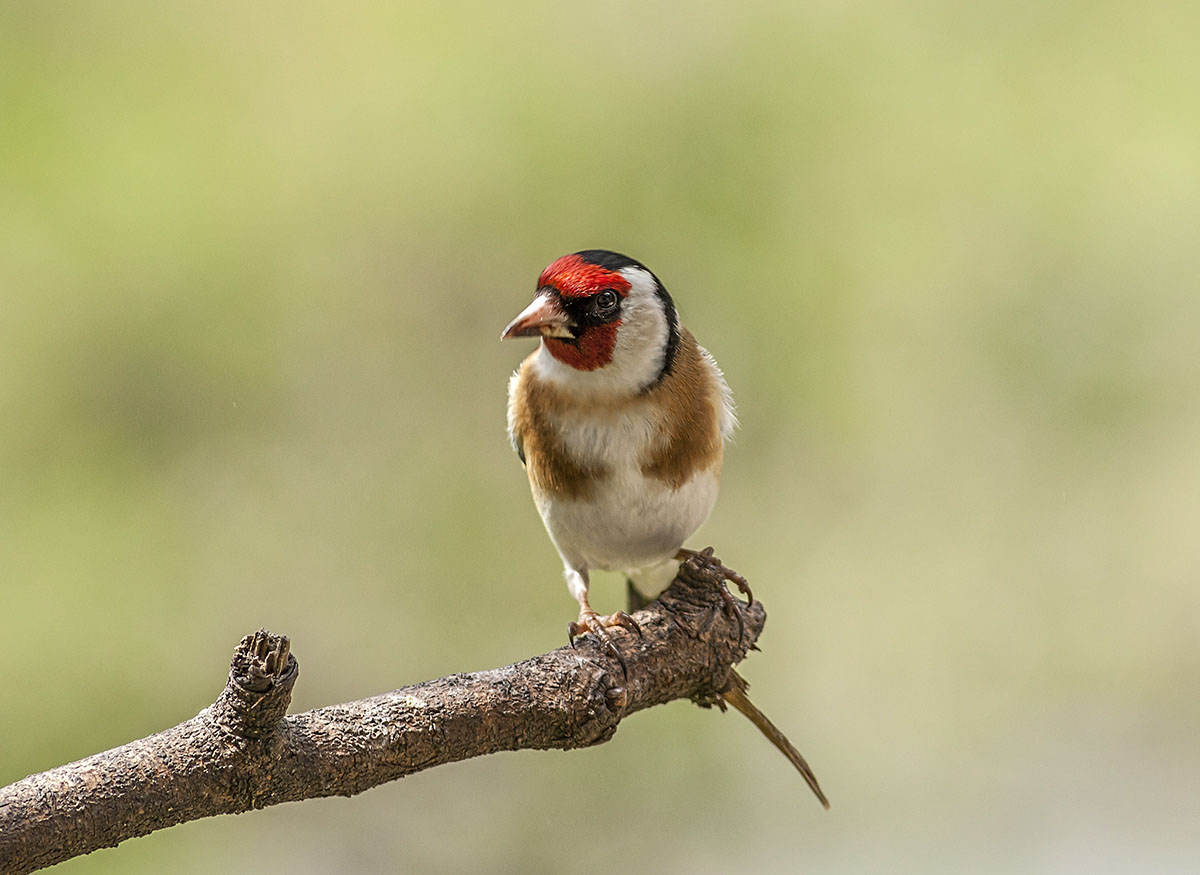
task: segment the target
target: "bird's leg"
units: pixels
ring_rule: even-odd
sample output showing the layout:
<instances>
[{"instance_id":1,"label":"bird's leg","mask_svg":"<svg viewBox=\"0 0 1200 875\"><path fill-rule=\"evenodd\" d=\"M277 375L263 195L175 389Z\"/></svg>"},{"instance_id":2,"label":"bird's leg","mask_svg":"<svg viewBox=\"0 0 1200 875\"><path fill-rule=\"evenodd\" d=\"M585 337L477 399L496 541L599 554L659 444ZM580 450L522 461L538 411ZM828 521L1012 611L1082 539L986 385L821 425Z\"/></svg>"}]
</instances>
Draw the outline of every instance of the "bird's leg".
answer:
<instances>
[{"instance_id":1,"label":"bird's leg","mask_svg":"<svg viewBox=\"0 0 1200 875\"><path fill-rule=\"evenodd\" d=\"M723 565L719 559L713 555L714 549L710 546L701 551L681 548L674 557L682 562L689 562L696 566L713 572L719 575L721 579L719 590L727 614L736 620L739 628L739 643L744 639L744 621L741 614L740 604L730 592L724 581L732 581L744 595L748 596L749 604L753 604L754 599L748 583L744 577L737 572Z\"/></svg>"},{"instance_id":2,"label":"bird's leg","mask_svg":"<svg viewBox=\"0 0 1200 875\"><path fill-rule=\"evenodd\" d=\"M623 675L628 676L626 660L617 647L608 629L617 626L621 626L642 635L641 629L628 613L620 610L610 615L600 615L590 607L588 600L588 581L587 570L572 569L568 568L565 573L569 591L581 607L578 621L569 623L568 630L569 641L573 646L577 637L586 633L594 634L615 657L621 666Z\"/></svg>"}]
</instances>

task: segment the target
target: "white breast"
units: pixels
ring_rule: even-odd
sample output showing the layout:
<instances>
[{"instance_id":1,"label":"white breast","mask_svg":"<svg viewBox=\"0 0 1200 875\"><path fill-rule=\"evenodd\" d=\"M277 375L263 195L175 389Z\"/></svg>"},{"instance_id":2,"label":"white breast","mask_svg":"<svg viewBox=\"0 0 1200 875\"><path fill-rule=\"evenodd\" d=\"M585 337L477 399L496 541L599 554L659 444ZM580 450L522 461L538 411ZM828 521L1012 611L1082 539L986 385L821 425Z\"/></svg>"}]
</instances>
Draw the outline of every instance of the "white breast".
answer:
<instances>
[{"instance_id":1,"label":"white breast","mask_svg":"<svg viewBox=\"0 0 1200 875\"><path fill-rule=\"evenodd\" d=\"M595 460L605 466L611 474L597 481L592 495L582 500L555 499L535 492L535 501L550 535L567 566L577 569L587 568L628 572L670 560L690 535L706 520L714 505L718 489L717 475L708 469L700 472L676 490L657 478L645 478L640 469L645 450L658 436L656 421L636 409L628 414L584 419L572 418L571 427L558 429L569 453L577 459Z\"/></svg>"}]
</instances>

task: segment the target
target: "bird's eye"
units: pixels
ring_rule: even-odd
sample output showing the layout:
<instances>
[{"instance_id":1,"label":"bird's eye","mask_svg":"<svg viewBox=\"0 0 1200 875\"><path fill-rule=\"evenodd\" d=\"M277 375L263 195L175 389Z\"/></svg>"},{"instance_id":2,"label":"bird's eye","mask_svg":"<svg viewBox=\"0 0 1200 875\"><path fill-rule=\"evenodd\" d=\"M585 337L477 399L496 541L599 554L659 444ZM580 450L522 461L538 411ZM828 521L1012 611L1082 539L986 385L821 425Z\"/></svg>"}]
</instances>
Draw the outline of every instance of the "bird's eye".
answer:
<instances>
[{"instance_id":1,"label":"bird's eye","mask_svg":"<svg viewBox=\"0 0 1200 875\"><path fill-rule=\"evenodd\" d=\"M594 300L593 307L594 312L598 315L607 315L617 308L619 300L617 293L611 290L605 290L597 295Z\"/></svg>"}]
</instances>

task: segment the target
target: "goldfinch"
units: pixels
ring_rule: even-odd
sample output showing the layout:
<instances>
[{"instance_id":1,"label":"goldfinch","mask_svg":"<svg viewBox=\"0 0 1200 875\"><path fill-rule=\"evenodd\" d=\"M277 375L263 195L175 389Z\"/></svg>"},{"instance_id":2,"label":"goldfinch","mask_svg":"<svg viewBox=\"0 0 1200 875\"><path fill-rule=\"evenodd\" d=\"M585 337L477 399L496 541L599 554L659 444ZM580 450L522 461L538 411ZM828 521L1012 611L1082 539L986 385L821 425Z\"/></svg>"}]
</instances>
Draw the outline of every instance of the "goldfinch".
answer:
<instances>
[{"instance_id":1,"label":"goldfinch","mask_svg":"<svg viewBox=\"0 0 1200 875\"><path fill-rule=\"evenodd\" d=\"M736 426L732 394L713 358L681 324L670 294L652 272L633 258L606 250L585 250L556 259L540 275L534 300L502 331L502 338L540 337L539 348L525 359L509 381L507 418L510 441L526 468L534 500L549 535L563 561L568 589L579 605L578 621L569 625L569 636L592 632L625 664L607 629L619 624L640 631L624 611L601 617L587 600L591 569L624 572L644 596L655 597L676 573L683 543L708 518L716 500L724 444Z\"/></svg>"}]
</instances>

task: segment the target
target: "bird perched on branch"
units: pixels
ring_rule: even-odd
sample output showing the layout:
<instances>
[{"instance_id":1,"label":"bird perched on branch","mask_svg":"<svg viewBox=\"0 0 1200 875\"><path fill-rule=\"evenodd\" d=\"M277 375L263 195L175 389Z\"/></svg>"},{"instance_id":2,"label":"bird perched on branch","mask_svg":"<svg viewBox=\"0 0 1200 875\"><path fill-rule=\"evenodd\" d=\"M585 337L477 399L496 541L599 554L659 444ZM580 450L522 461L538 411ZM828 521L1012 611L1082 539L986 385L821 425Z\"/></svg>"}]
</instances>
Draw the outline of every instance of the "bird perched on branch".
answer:
<instances>
[{"instance_id":1,"label":"bird perched on branch","mask_svg":"<svg viewBox=\"0 0 1200 875\"><path fill-rule=\"evenodd\" d=\"M652 271L630 257L606 250L586 250L556 259L540 274L534 299L503 331L502 338L540 336L540 347L523 361L509 383L508 430L514 448L526 466L535 503L564 564L567 586L580 608L578 621L570 625L571 638L588 631L600 638L625 665L607 629L619 625L638 630L626 612L601 616L588 604L589 570L623 571L644 596L655 597L675 575L683 543L706 520L716 500L724 443L736 425L732 395L713 358L681 323L670 295Z\"/></svg>"},{"instance_id":2,"label":"bird perched on branch","mask_svg":"<svg viewBox=\"0 0 1200 875\"><path fill-rule=\"evenodd\" d=\"M594 569L625 572L643 600L656 596L677 573L680 559L711 568L750 596L745 580L713 558L711 548L698 553L681 547L708 517L716 500L724 444L736 426L732 394L713 358L681 324L670 294L652 272L633 258L606 250L585 250L556 259L540 274L534 299L504 330L501 338L540 337L539 348L524 360L509 382L508 429L513 446L527 469L535 504L563 561L569 591L579 604L579 618L569 626L569 637L592 632L625 667L625 661L608 630L617 625L641 632L628 613L600 616L588 603L589 572ZM734 671L718 702L734 704L795 765L825 807L829 805L807 763L786 737L748 700L745 682ZM722 584L720 593L742 629L740 606Z\"/></svg>"}]
</instances>

